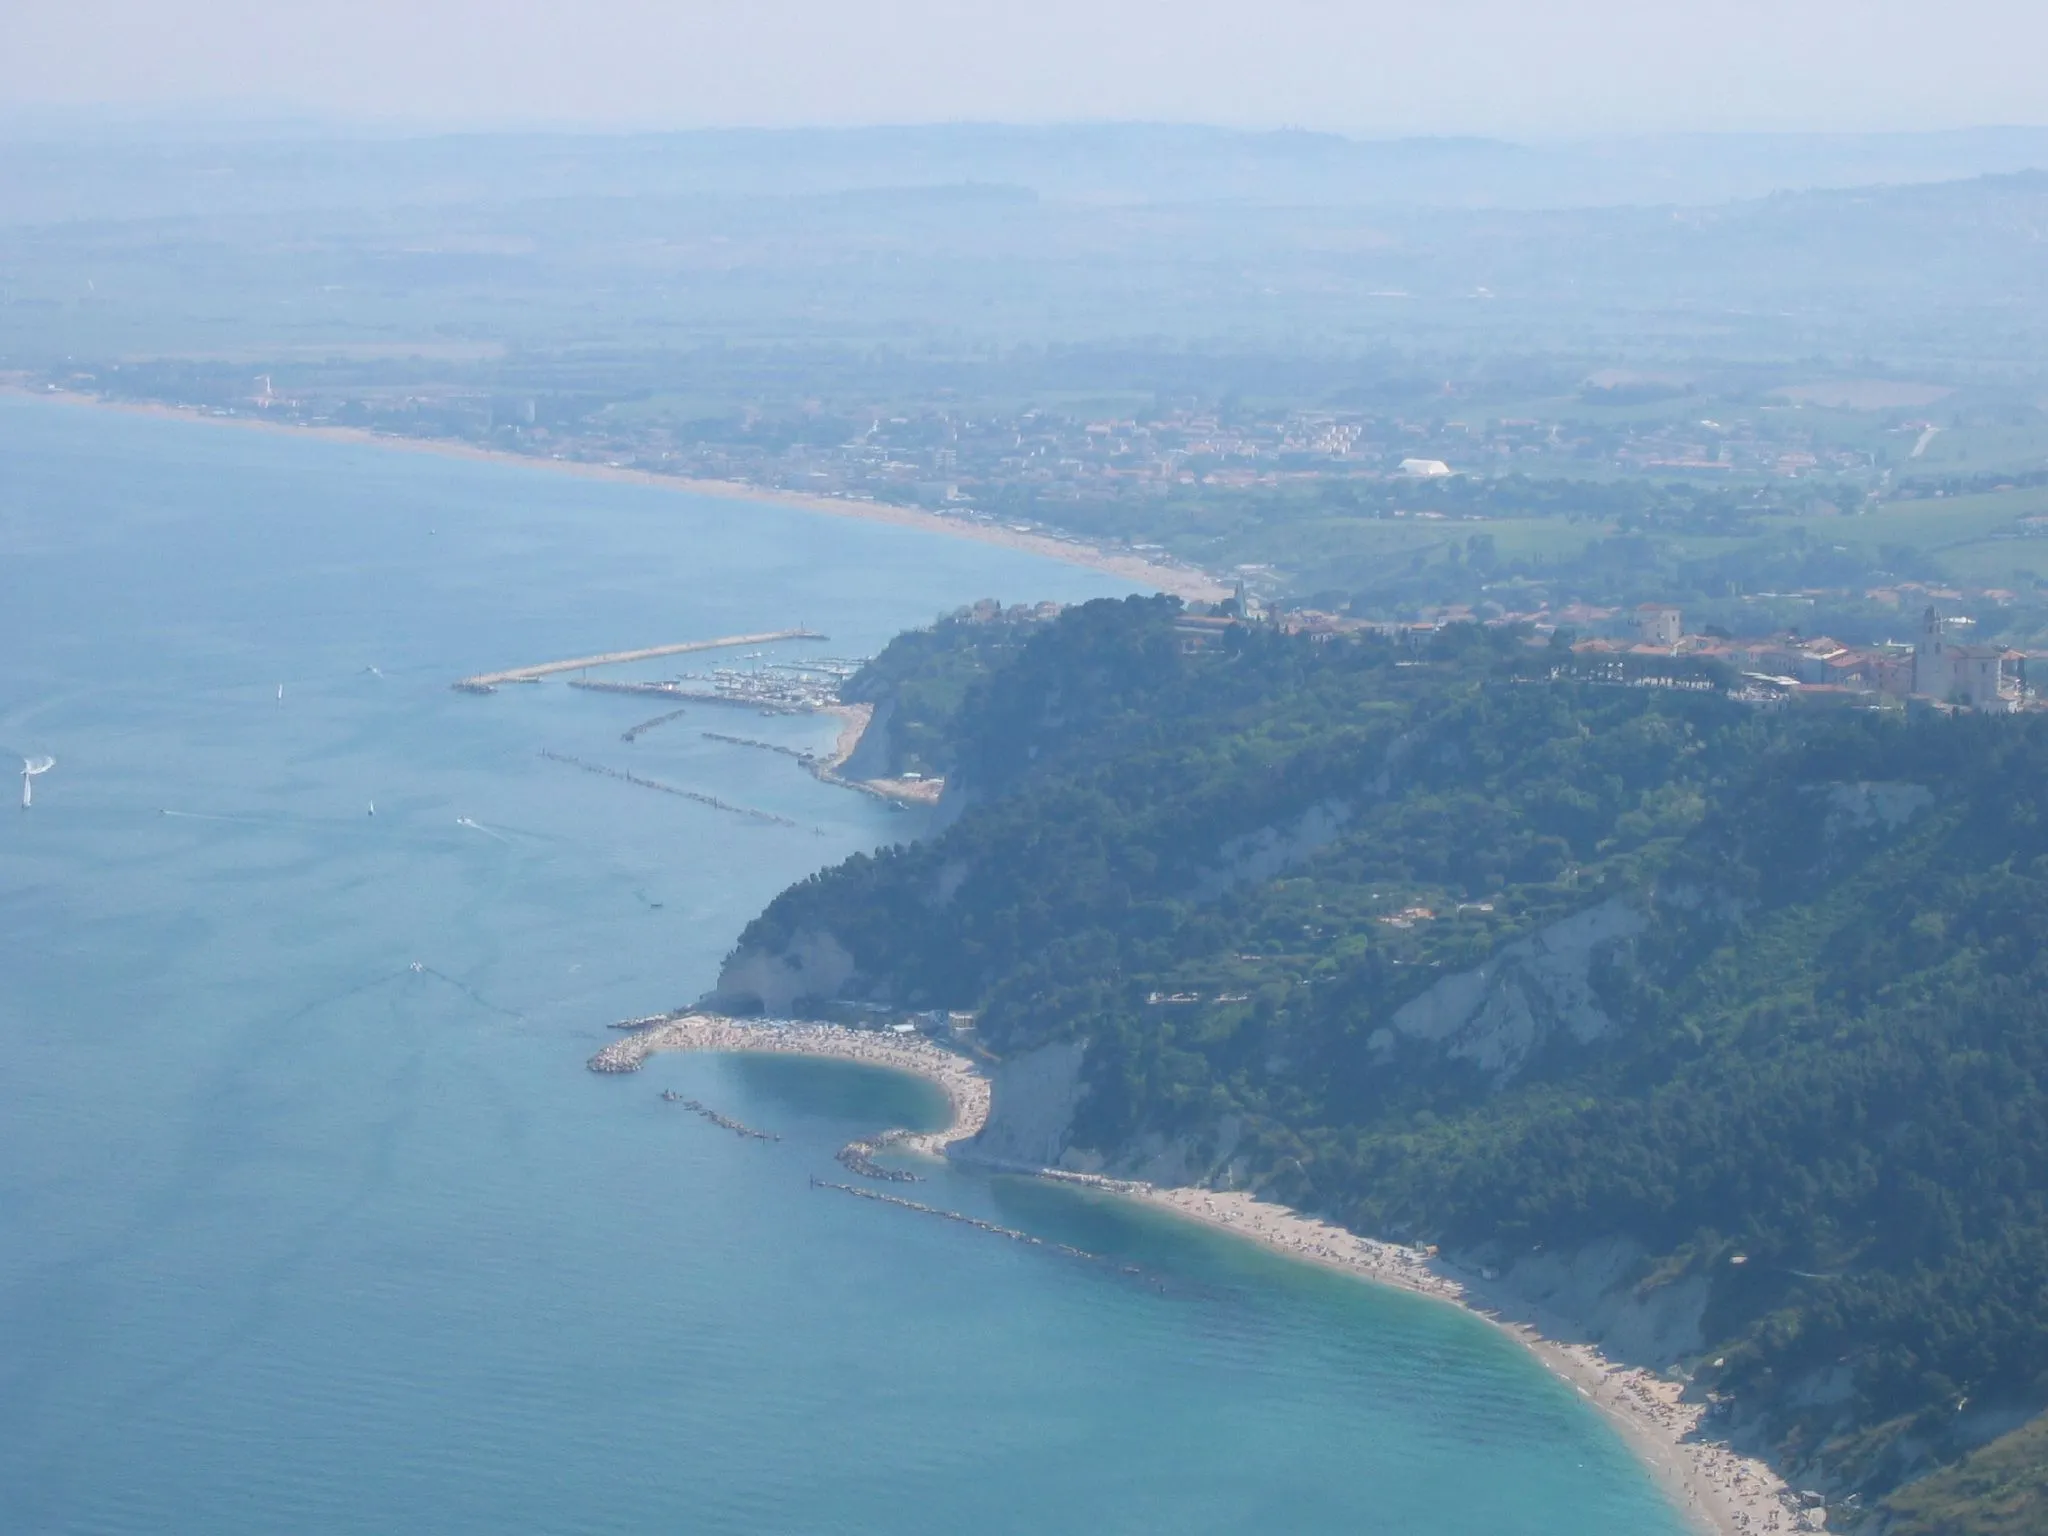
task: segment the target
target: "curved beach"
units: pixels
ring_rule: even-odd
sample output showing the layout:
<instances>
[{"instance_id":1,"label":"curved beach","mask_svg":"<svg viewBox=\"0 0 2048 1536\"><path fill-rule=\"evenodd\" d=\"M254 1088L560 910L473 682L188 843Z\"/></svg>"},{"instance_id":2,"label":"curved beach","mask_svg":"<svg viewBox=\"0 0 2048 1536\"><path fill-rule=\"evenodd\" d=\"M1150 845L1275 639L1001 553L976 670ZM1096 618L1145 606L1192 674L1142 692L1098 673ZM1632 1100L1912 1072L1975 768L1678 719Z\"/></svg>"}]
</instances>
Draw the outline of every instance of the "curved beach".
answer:
<instances>
[{"instance_id":1,"label":"curved beach","mask_svg":"<svg viewBox=\"0 0 2048 1536\"><path fill-rule=\"evenodd\" d=\"M1041 1168L1037 1176L1115 1194L1256 1243L1281 1254L1461 1307L1512 1336L1610 1420L1678 1507L1703 1530L1728 1536L1821 1529L1819 1513L1800 1511L1789 1487L1763 1462L1698 1435L1705 1405L1682 1401L1682 1385L1651 1370L1617 1364L1590 1344L1560 1342L1572 1330L1564 1320L1543 1318L1493 1284L1426 1251L1372 1239L1244 1192L1181 1188ZM947 1093L951 1122L941 1131L891 1138L892 1146L940 1156L973 1138L988 1120L991 1082L973 1063L920 1037L898 1037L826 1024L785 1021L748 1022L710 1014L685 1013L632 1022L628 1033L589 1059L593 1072L634 1072L655 1052L682 1050L801 1054L857 1062L921 1076Z\"/></svg>"},{"instance_id":2,"label":"curved beach","mask_svg":"<svg viewBox=\"0 0 2048 1536\"><path fill-rule=\"evenodd\" d=\"M816 495L731 481L697 479L629 467L487 449L456 441L399 437L357 428L292 424L150 403L110 401L76 391L36 390L0 385L4 391L37 399L205 424L567 473L581 477L655 487L720 499L763 503L844 518L895 525L996 546L1094 570L1190 600L1215 601L1229 596L1231 589L1199 569L1037 533L870 500Z\"/></svg>"}]
</instances>

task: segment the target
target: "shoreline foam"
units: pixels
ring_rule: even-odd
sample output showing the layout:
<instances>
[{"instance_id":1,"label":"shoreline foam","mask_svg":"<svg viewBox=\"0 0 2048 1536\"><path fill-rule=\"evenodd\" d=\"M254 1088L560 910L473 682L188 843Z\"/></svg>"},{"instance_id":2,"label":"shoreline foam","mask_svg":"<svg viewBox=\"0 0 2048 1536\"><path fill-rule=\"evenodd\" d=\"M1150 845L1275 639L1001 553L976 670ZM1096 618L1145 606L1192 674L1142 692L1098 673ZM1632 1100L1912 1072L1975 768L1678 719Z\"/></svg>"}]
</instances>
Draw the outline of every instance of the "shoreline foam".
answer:
<instances>
[{"instance_id":1,"label":"shoreline foam","mask_svg":"<svg viewBox=\"0 0 2048 1536\"><path fill-rule=\"evenodd\" d=\"M40 390L0 383L0 394L208 425L314 437L322 440L561 472L592 479L655 487L718 499L775 505L825 515L893 525L1006 548L1101 572L1188 599L1214 601L1229 596L1229 589L1202 571L1005 527L888 504L755 486L745 482L698 479L628 467L508 452L450 440L401 437L358 428L310 425L224 415L161 403L115 401L76 391Z\"/></svg>"},{"instance_id":2,"label":"shoreline foam","mask_svg":"<svg viewBox=\"0 0 2048 1536\"><path fill-rule=\"evenodd\" d=\"M1456 1306L1506 1333L1573 1388L1614 1426L1678 1512L1713 1536L1757 1536L1815 1528L1811 1516L1798 1513L1789 1486L1759 1458L1742 1456L1725 1443L1696 1437L1705 1405L1682 1402L1682 1386L1656 1372L1610 1361L1592 1344L1565 1342L1569 1323L1545 1319L1503 1289L1432 1254L1366 1237L1241 1191L1172 1187L1059 1170L984 1163L987 1167L1065 1182L1116 1195L1261 1245L1276 1253ZM655 1052L670 1050L760 1051L823 1056L908 1072L938 1084L952 1105L952 1124L941 1130L892 1140L891 1144L940 1157L979 1132L990 1113L991 1083L972 1063L919 1037L904 1039L832 1025L784 1022L752 1024L714 1015L684 1013L644 1024L591 1059L593 1071L634 1071Z\"/></svg>"}]
</instances>

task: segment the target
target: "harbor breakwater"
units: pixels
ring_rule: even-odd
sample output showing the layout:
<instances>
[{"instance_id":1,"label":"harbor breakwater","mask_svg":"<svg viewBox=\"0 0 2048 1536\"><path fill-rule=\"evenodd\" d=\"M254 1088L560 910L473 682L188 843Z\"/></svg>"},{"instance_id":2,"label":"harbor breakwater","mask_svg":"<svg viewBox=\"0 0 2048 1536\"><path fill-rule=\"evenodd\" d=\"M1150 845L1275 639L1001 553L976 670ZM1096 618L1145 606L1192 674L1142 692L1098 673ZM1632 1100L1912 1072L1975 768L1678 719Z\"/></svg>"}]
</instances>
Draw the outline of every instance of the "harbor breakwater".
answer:
<instances>
[{"instance_id":1,"label":"harbor breakwater","mask_svg":"<svg viewBox=\"0 0 2048 1536\"><path fill-rule=\"evenodd\" d=\"M885 1145L937 1156L977 1135L989 1119L990 1083L972 1062L921 1037L885 1034L829 1024L778 1020L750 1021L688 1009L620 1022L621 1037L595 1053L587 1062L588 1069L601 1075L637 1072L651 1055L666 1051L753 1052L831 1057L908 1073L930 1080L945 1093L950 1107L949 1125L932 1132L891 1131L862 1143L868 1157Z\"/></svg>"},{"instance_id":2,"label":"harbor breakwater","mask_svg":"<svg viewBox=\"0 0 2048 1536\"><path fill-rule=\"evenodd\" d=\"M539 754L543 758L596 775L606 777L692 801L712 808L767 824L794 828L800 825L789 818L731 803L701 792L686 789L542 748Z\"/></svg>"}]
</instances>

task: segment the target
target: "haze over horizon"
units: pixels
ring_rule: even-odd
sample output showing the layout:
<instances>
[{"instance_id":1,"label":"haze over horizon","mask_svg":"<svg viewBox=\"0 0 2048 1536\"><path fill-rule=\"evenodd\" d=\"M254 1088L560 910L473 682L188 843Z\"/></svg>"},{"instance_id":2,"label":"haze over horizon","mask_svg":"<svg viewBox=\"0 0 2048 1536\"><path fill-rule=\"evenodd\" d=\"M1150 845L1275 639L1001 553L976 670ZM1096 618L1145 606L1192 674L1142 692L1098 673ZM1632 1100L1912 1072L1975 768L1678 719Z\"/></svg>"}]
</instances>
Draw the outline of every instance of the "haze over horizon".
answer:
<instances>
[{"instance_id":1,"label":"haze over horizon","mask_svg":"<svg viewBox=\"0 0 2048 1536\"><path fill-rule=\"evenodd\" d=\"M322 11L213 0L172 11L136 0L93 0L15 14L0 68L0 113L243 111L437 127L575 126L596 129L1143 120L1318 129L1365 135L1472 134L1522 138L1711 131L1880 132L2048 123L2048 92L2034 63L2048 47L2048 10L2004 0L1961 0L1937 17L1899 0L1645 7L1607 0L1542 11L1501 0L1457 0L1427 8L1285 0L1254 9L1222 0L1134 0L1112 10L1057 0L1027 10L910 0L858 9L798 0L672 8L644 0L603 0L571 10L482 4L482 0L376 0Z\"/></svg>"}]
</instances>

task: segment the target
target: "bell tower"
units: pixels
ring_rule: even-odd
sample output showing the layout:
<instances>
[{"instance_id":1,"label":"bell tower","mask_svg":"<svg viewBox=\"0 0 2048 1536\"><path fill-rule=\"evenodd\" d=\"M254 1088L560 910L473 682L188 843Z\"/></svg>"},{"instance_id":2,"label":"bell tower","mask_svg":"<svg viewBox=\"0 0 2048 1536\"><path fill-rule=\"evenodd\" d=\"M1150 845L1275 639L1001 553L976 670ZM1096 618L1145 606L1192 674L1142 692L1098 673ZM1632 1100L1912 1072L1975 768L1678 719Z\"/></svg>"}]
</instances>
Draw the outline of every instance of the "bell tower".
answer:
<instances>
[{"instance_id":1,"label":"bell tower","mask_svg":"<svg viewBox=\"0 0 2048 1536\"><path fill-rule=\"evenodd\" d=\"M1924 611L1921 632L1915 646L1913 692L1945 699L1951 687L1949 659L1947 655L1942 622L1934 606L1930 604Z\"/></svg>"}]
</instances>

